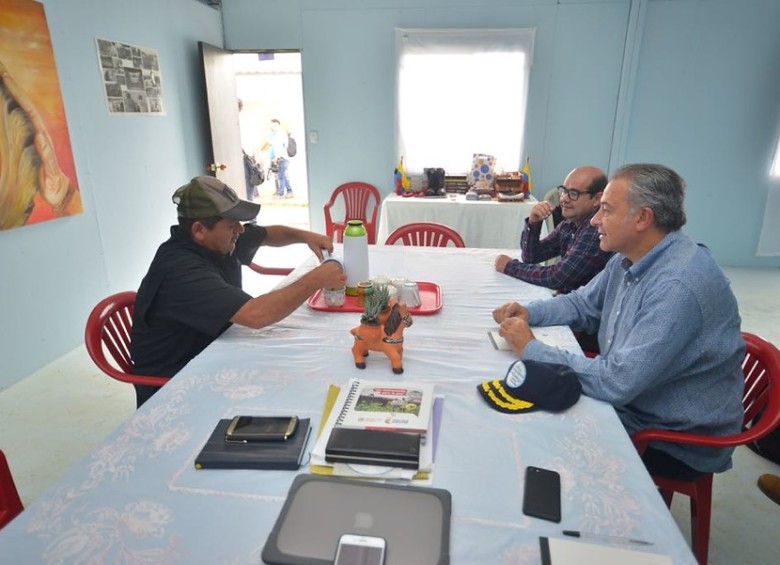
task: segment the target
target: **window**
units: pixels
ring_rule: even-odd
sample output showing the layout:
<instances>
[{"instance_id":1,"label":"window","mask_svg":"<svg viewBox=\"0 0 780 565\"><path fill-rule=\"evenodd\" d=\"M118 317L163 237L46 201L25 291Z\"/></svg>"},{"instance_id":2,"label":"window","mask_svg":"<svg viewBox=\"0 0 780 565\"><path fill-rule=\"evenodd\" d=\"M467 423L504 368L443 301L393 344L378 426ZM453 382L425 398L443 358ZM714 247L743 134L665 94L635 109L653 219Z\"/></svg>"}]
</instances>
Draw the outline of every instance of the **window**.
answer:
<instances>
[{"instance_id":1,"label":"window","mask_svg":"<svg viewBox=\"0 0 780 565\"><path fill-rule=\"evenodd\" d=\"M397 145L407 173L420 174L426 167L443 167L448 174L466 174L471 166L473 154L484 153L496 156L496 171L517 171L524 161L523 142L527 94L534 36L534 29L431 30L396 29L397 63Z\"/></svg>"}]
</instances>

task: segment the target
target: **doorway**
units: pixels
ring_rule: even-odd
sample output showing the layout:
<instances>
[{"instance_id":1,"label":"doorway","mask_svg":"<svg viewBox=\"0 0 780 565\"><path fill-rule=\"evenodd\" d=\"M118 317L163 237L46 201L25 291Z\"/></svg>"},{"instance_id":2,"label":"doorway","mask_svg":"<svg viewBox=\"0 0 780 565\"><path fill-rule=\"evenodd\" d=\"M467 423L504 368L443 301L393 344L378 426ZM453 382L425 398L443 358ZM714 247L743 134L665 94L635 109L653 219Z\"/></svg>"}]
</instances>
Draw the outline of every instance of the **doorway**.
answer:
<instances>
[{"instance_id":1,"label":"doorway","mask_svg":"<svg viewBox=\"0 0 780 565\"><path fill-rule=\"evenodd\" d=\"M242 108L239 114L239 124L242 146L245 152L253 156L263 167L266 173L266 180L256 188L254 200L262 205L260 221L264 224L280 223L309 230L308 187L306 156L305 129L300 52L242 52L233 54L236 90ZM283 155L288 161L287 174L292 192L281 198L277 197L277 185L279 174L272 171L271 160L273 154L268 142L272 134L272 120L279 120L279 132L288 132L295 141L298 150L294 156Z\"/></svg>"},{"instance_id":2,"label":"doorway","mask_svg":"<svg viewBox=\"0 0 780 565\"><path fill-rule=\"evenodd\" d=\"M256 187L253 200L262 205L258 220L261 225L285 225L306 230L310 230L304 111L302 85L301 52L242 52L233 54L233 63L237 96L241 102L239 121L241 144L245 152L255 157L266 173L264 182ZM279 131L289 133L295 141L297 151L294 156L286 155L288 164L286 172L293 192L282 197L277 196L279 174L273 172L271 165L271 149L268 142L272 134L272 120L279 120ZM255 260L266 266L295 267L312 253L304 244L281 248L261 248Z\"/></svg>"}]
</instances>

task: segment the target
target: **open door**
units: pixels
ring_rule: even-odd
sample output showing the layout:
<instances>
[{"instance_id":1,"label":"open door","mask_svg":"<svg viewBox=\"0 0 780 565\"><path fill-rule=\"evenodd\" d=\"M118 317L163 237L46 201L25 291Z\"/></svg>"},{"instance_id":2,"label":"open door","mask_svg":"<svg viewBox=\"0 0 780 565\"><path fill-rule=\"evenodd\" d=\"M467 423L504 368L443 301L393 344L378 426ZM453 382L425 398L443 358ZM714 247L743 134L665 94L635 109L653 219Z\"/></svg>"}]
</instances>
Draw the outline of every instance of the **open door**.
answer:
<instances>
[{"instance_id":1,"label":"open door","mask_svg":"<svg viewBox=\"0 0 780 565\"><path fill-rule=\"evenodd\" d=\"M236 190L241 198L247 198L239 122L238 105L232 52L204 43L198 42L204 74L212 148L211 162L205 164L205 169Z\"/></svg>"}]
</instances>

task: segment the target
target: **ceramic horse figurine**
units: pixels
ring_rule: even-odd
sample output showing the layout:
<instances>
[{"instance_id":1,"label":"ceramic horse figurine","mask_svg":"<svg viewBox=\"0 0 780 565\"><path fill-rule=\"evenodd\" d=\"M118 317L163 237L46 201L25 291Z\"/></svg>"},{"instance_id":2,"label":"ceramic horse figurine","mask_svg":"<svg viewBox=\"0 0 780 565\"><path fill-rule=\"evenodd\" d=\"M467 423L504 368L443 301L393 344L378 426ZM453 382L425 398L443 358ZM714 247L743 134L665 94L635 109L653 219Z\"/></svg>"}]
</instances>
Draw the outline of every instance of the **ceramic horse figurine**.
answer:
<instances>
[{"instance_id":1,"label":"ceramic horse figurine","mask_svg":"<svg viewBox=\"0 0 780 565\"><path fill-rule=\"evenodd\" d=\"M355 339L352 351L356 366L362 369L366 367L365 359L370 351L383 352L390 360L393 372L397 374L403 373L402 357L403 353L403 335L404 329L412 325L413 321L405 303L400 304L396 302L391 307L386 315L381 315L379 324L362 323L350 331Z\"/></svg>"}]
</instances>

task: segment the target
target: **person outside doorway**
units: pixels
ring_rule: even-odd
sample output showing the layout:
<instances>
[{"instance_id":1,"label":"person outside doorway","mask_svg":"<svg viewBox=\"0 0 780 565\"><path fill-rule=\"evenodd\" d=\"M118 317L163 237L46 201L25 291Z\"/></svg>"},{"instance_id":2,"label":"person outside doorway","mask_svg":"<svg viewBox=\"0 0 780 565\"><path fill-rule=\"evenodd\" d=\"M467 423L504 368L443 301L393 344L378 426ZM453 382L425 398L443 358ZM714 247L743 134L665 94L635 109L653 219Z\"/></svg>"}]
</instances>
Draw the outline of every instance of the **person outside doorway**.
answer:
<instances>
[{"instance_id":1,"label":"person outside doorway","mask_svg":"<svg viewBox=\"0 0 780 565\"><path fill-rule=\"evenodd\" d=\"M261 148L262 151L267 151L269 160L271 164L271 170L276 173L276 198L293 198L294 194L288 177L289 157L287 148L288 140L288 132L282 129L280 121L275 118L271 120L271 131L267 140Z\"/></svg>"}]
</instances>

